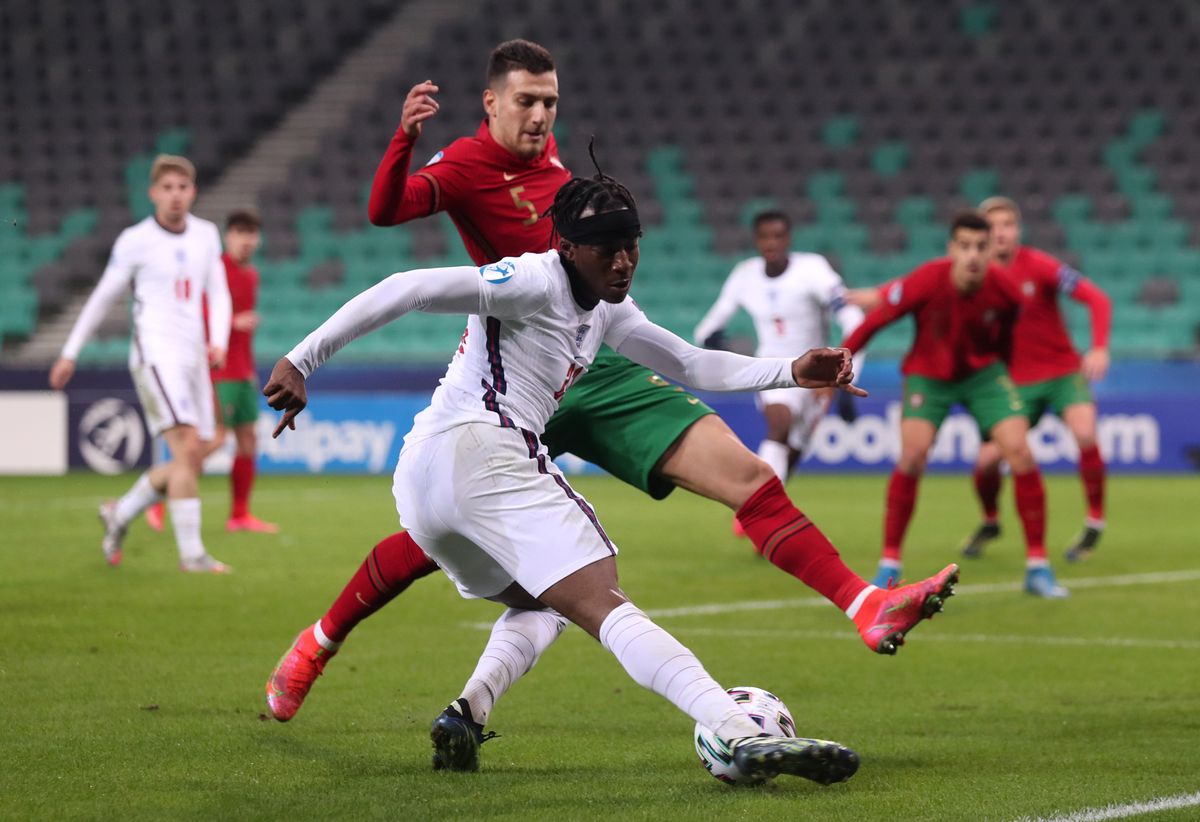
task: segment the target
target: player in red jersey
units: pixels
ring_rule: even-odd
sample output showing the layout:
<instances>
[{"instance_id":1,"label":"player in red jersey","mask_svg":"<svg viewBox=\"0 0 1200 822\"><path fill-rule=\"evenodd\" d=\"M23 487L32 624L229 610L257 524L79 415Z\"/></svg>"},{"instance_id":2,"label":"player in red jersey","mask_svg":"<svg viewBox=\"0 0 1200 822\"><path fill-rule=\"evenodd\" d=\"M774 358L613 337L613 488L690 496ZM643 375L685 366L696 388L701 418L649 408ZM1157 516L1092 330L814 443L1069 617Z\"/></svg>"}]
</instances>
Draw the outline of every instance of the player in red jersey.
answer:
<instances>
[{"instance_id":1,"label":"player in red jersey","mask_svg":"<svg viewBox=\"0 0 1200 822\"><path fill-rule=\"evenodd\" d=\"M700 401L605 347L592 365L566 393L541 438L552 457L568 451L597 464L655 498L665 497L676 485L727 505L734 511L760 554L828 598L853 618L867 646L880 653L894 653L904 633L921 619L920 597L874 589L846 567L831 544L792 503L771 468L747 449L725 423ZM543 47L520 40L502 44L491 54L483 103L488 116L473 137L457 139L411 176L409 166L423 123L438 112L437 87L430 81L413 86L406 99L400 124L375 175L368 215L377 225L392 225L445 210L454 221L473 260L481 266L503 257L550 249L553 225L542 216L570 176L559 159L551 130L557 111L558 85L553 59ZM297 711L316 677L352 629L412 583L438 569L407 533L398 533L379 542L321 620L300 633L267 682L268 704L274 717L285 722ZM956 572L953 566L917 585L945 591ZM884 613L902 600L917 602L917 607Z\"/></svg>"},{"instance_id":2,"label":"player in red jersey","mask_svg":"<svg viewBox=\"0 0 1200 822\"><path fill-rule=\"evenodd\" d=\"M255 428L258 416L258 388L251 340L261 318L256 310L259 274L249 261L261 242L261 219L255 211L244 209L232 212L227 219L224 238L225 252L222 257L233 305L232 330L225 366L212 372L220 413L217 418L234 434L236 450L231 472L232 507L226 525L227 531L278 532L278 526L261 520L250 513L249 501L255 478L257 447Z\"/></svg>"},{"instance_id":3,"label":"player in red jersey","mask_svg":"<svg viewBox=\"0 0 1200 822\"><path fill-rule=\"evenodd\" d=\"M915 506L918 483L938 429L954 403L962 403L975 419L982 433L989 435L1013 470L1017 506L1025 531L1027 554L1026 590L1038 596L1057 598L1068 592L1056 583L1044 548L1045 500L1042 479L1027 442L1028 424L1022 403L1001 359L1022 298L1000 268L990 263L990 230L986 219L977 212L964 212L952 222L947 258L930 261L884 287L882 303L872 310L844 343L853 353L862 349L875 332L911 312L916 320L915 339L901 366L905 376L901 431L901 453L887 492L883 553L875 583L882 587L899 579L902 541Z\"/></svg>"},{"instance_id":4,"label":"player in red jersey","mask_svg":"<svg viewBox=\"0 0 1200 822\"><path fill-rule=\"evenodd\" d=\"M1074 269L1046 253L1021 244L1021 214L1016 202L1004 197L992 197L979 206L992 228L992 259L1014 280L1024 301L1015 328L1008 366L1033 426L1047 409L1054 411L1065 422L1079 448L1079 469L1088 507L1083 530L1065 552L1068 562L1086 558L1097 546L1104 527L1105 465L1096 440L1096 409L1088 383L1103 379L1109 365L1108 341L1112 304L1104 292ZM974 470L974 482L985 519L963 547L964 557L979 557L986 543L1000 535L997 504L1001 483L1001 453L994 443L984 442ZM1092 346L1082 358L1075 350L1060 310L1059 294L1089 306L1092 330Z\"/></svg>"}]
</instances>

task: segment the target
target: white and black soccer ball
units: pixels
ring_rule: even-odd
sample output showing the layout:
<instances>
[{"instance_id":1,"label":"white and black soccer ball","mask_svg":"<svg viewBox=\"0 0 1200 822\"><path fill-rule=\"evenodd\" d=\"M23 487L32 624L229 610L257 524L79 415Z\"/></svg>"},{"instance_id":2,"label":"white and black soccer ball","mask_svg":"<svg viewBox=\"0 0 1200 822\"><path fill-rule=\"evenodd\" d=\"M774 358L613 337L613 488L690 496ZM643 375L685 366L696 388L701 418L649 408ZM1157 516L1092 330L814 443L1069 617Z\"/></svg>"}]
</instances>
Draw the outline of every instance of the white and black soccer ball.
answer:
<instances>
[{"instance_id":1,"label":"white and black soccer ball","mask_svg":"<svg viewBox=\"0 0 1200 822\"><path fill-rule=\"evenodd\" d=\"M780 698L765 690L749 686L739 686L728 689L729 694L764 732L774 736L796 737L796 726L792 714ZM696 752L701 762L711 775L720 781L731 784L753 784L757 781L746 776L737 768L731 750L710 729L697 723L693 734Z\"/></svg>"}]
</instances>

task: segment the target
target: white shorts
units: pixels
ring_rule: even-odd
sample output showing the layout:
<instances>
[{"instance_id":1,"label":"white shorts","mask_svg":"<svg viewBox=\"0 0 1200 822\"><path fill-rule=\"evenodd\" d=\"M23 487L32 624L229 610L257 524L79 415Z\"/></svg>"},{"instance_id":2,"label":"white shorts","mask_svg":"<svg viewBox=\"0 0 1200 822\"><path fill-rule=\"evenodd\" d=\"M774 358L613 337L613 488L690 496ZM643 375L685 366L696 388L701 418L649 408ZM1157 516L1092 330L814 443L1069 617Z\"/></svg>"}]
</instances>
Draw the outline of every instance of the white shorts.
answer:
<instances>
[{"instance_id":1,"label":"white shorts","mask_svg":"<svg viewBox=\"0 0 1200 822\"><path fill-rule=\"evenodd\" d=\"M534 435L485 423L468 423L403 447L395 472L393 489L400 521L420 547L444 570L465 598L485 598L501 593L515 581L534 597L580 568L617 553L588 503L572 489Z\"/></svg>"},{"instance_id":2,"label":"white shorts","mask_svg":"<svg viewBox=\"0 0 1200 822\"><path fill-rule=\"evenodd\" d=\"M215 420L213 391L208 365L159 364L142 363L130 367L133 381L151 433L156 436L177 425L189 425L195 427L201 440L212 440L215 434Z\"/></svg>"},{"instance_id":3,"label":"white shorts","mask_svg":"<svg viewBox=\"0 0 1200 822\"><path fill-rule=\"evenodd\" d=\"M789 447L800 452L806 451L819 422L828 409L828 403L821 400L817 392L805 389L785 388L766 390L756 393L756 404L760 412L766 405L783 405L790 409L792 416L792 423L788 438Z\"/></svg>"}]
</instances>

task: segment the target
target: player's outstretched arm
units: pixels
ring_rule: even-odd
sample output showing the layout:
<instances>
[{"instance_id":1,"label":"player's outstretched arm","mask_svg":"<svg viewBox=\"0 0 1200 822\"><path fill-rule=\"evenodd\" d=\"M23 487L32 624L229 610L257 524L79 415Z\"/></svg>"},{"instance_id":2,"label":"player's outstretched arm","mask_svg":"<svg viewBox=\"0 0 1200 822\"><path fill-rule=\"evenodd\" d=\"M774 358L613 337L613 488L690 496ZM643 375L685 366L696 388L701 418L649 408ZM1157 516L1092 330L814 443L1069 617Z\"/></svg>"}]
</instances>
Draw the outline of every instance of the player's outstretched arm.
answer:
<instances>
[{"instance_id":1,"label":"player's outstretched arm","mask_svg":"<svg viewBox=\"0 0 1200 822\"><path fill-rule=\"evenodd\" d=\"M471 267L448 267L432 269L421 269L395 274L351 299L285 356L305 379L339 350L352 341L412 311L424 311L432 313L477 313L480 308L480 283L484 282L477 268Z\"/></svg>"},{"instance_id":2,"label":"player's outstretched arm","mask_svg":"<svg viewBox=\"0 0 1200 822\"><path fill-rule=\"evenodd\" d=\"M652 323L635 308L629 308L624 321L611 327L605 339L621 354L676 381L697 389L717 391L751 391L789 387L838 387L864 397L867 393L850 385L853 376L849 352L835 353L844 349L816 349L797 359L749 357L729 352L697 348L665 329Z\"/></svg>"}]
</instances>

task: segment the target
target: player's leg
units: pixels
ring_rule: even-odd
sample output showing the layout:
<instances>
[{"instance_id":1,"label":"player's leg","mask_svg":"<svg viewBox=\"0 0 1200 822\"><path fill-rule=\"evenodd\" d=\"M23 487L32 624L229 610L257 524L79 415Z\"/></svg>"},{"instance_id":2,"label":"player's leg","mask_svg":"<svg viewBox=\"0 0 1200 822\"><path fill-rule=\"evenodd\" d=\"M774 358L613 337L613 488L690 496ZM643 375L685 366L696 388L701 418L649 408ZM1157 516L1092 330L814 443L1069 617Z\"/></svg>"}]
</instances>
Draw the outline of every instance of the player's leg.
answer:
<instances>
[{"instance_id":1,"label":"player's leg","mask_svg":"<svg viewBox=\"0 0 1200 822\"><path fill-rule=\"evenodd\" d=\"M277 533L279 529L277 525L260 520L251 514L249 502L256 475L257 447L256 426L258 415L258 397L255 383L251 380L221 381L217 387L226 424L233 429L235 440L235 452L230 475L231 501L230 515L225 528L230 531L247 531L263 533Z\"/></svg>"},{"instance_id":2,"label":"player's leg","mask_svg":"<svg viewBox=\"0 0 1200 822\"><path fill-rule=\"evenodd\" d=\"M615 549L586 500L574 491L531 433L470 424L423 442L403 453L396 474L396 500L401 518L464 595L493 598L515 608L528 608L534 598L580 625L612 652L636 681L660 694L734 744L750 767L767 753L777 754L781 770L826 782L847 778L857 766L857 756L835 744L783 739L750 743L761 730L708 674L690 652L628 602L617 581ZM473 770L478 743L482 740L455 709L459 699L434 722L435 765ZM539 647L544 648L558 633L549 629ZM473 467L482 462L488 466L487 477ZM512 676L496 680L511 685Z\"/></svg>"},{"instance_id":3,"label":"player's leg","mask_svg":"<svg viewBox=\"0 0 1200 822\"><path fill-rule=\"evenodd\" d=\"M957 566L949 566L933 577L891 592L865 581L845 565L837 549L821 531L788 497L782 484L765 463L747 450L729 427L715 414L698 419L664 455L660 473L682 488L735 507L737 518L758 551L769 561L827 598L853 620L864 642L874 651L892 655L914 625L939 610L957 578Z\"/></svg>"},{"instance_id":4,"label":"player's leg","mask_svg":"<svg viewBox=\"0 0 1200 822\"><path fill-rule=\"evenodd\" d=\"M437 571L438 567L416 543L408 532L399 532L383 539L371 550L321 618L300 632L274 668L267 681L267 703L273 717L279 721L289 721L300 708L316 680L359 622L376 612L401 593L414 581Z\"/></svg>"},{"instance_id":5,"label":"player's leg","mask_svg":"<svg viewBox=\"0 0 1200 822\"><path fill-rule=\"evenodd\" d=\"M769 776L784 772L827 784L847 780L858 768L858 757L854 752L836 743L818 740L759 739L760 729L706 670L690 650L654 622L622 593L618 586L615 556L579 569L542 592L538 598L561 613L599 641L603 647L613 654L636 683L662 696L729 744L740 767ZM769 759L775 759L775 768L767 766Z\"/></svg>"},{"instance_id":6,"label":"player's leg","mask_svg":"<svg viewBox=\"0 0 1200 822\"><path fill-rule=\"evenodd\" d=\"M901 575L903 541L915 508L920 480L925 470L928 453L936 437L938 425L926 418L909 416L902 418L900 427L901 447L899 458L889 480L885 501L883 544L878 572L873 582L880 587L893 586Z\"/></svg>"},{"instance_id":7,"label":"player's leg","mask_svg":"<svg viewBox=\"0 0 1200 822\"><path fill-rule=\"evenodd\" d=\"M196 427L191 425L179 425L165 431L164 436L172 454L166 486L167 505L180 558L181 570L196 572L224 573L231 569L210 556L206 550L201 537L201 505L198 493L198 484L203 458L203 444Z\"/></svg>"},{"instance_id":8,"label":"player's leg","mask_svg":"<svg viewBox=\"0 0 1200 822\"><path fill-rule=\"evenodd\" d=\"M1067 590L1057 584L1046 556L1044 540L1046 520L1046 510L1044 484L1028 443L1029 411L1003 365L995 364L979 371L962 382L962 400L976 421L981 432L986 431L999 448L1012 473L1016 508L1023 527L1026 544L1026 590L1038 596L1057 598L1067 596Z\"/></svg>"},{"instance_id":9,"label":"player's leg","mask_svg":"<svg viewBox=\"0 0 1200 822\"><path fill-rule=\"evenodd\" d=\"M181 369L161 370L150 363L131 367L131 376L152 438L165 440L164 431L182 424L194 425L197 419L191 404L189 384ZM105 531L102 547L106 560L113 565L119 564L122 557L122 543L128 528L137 517L151 506L161 503L167 494L168 482L175 469L174 451L165 461L158 458L159 448L154 448L151 468L140 475L131 488L118 500L105 502L100 508L100 515ZM160 516L150 527L161 530L163 520Z\"/></svg>"},{"instance_id":10,"label":"player's leg","mask_svg":"<svg viewBox=\"0 0 1200 822\"><path fill-rule=\"evenodd\" d=\"M1029 593L1048 598L1062 598L1068 595L1068 590L1057 584L1045 550L1046 505L1043 480L1027 441L1029 427L1024 415L1009 416L992 426L991 434L1012 470L1016 508L1023 527L1026 544L1026 589Z\"/></svg>"},{"instance_id":11,"label":"player's leg","mask_svg":"<svg viewBox=\"0 0 1200 822\"><path fill-rule=\"evenodd\" d=\"M1096 432L1096 406L1091 402L1074 402L1061 410L1061 415L1079 446L1079 469L1088 510L1083 529L1066 551L1067 561L1076 561L1088 558L1097 546L1105 526L1105 513L1104 504L1106 467L1099 449Z\"/></svg>"},{"instance_id":12,"label":"player's leg","mask_svg":"<svg viewBox=\"0 0 1200 822\"><path fill-rule=\"evenodd\" d=\"M781 482L786 482L789 473L791 460L791 450L789 446L789 438L793 424L792 406L779 396L782 392L772 391L759 393L756 398L760 405L766 425L766 433L758 448L757 456L769 466Z\"/></svg>"},{"instance_id":13,"label":"player's leg","mask_svg":"<svg viewBox=\"0 0 1200 822\"><path fill-rule=\"evenodd\" d=\"M157 500L145 507L144 511L147 524L153 531L160 532L165 528L165 504L160 494ZM151 437L151 468L164 464L170 457L164 458L161 453L165 450L165 445L160 435Z\"/></svg>"},{"instance_id":14,"label":"player's leg","mask_svg":"<svg viewBox=\"0 0 1200 822\"><path fill-rule=\"evenodd\" d=\"M981 507L982 515L982 522L963 544L961 551L963 556L969 558L979 558L983 553L987 543L999 537L1000 529L998 510L998 501L1002 483L1001 465L1002 461L1000 449L989 439L982 442L972 474L974 488Z\"/></svg>"}]
</instances>

